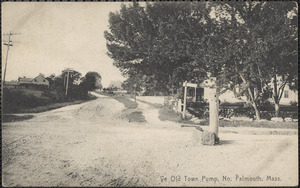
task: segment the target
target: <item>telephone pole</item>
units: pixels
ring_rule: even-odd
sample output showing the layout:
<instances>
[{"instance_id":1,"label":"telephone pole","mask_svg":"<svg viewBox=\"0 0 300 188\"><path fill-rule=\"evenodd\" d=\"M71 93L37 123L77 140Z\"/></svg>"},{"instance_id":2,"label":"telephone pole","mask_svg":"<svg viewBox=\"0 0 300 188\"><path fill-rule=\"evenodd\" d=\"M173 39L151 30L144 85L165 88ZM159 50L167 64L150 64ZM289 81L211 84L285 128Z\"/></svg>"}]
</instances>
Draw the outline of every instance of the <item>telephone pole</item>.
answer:
<instances>
[{"instance_id":1,"label":"telephone pole","mask_svg":"<svg viewBox=\"0 0 300 188\"><path fill-rule=\"evenodd\" d=\"M67 77L66 84L63 85L66 85L66 90L65 95L69 94L68 93L69 77L70 75L69 76L70 72L73 72L73 70L68 68L67 67L66 71L63 72L67 72ZM64 79L65 81L65 78Z\"/></svg>"},{"instance_id":2,"label":"telephone pole","mask_svg":"<svg viewBox=\"0 0 300 188\"><path fill-rule=\"evenodd\" d=\"M11 40L11 36L14 35L18 34L20 33L15 33L9 32L8 34L4 34L4 35L8 35L8 41L3 43L3 44L7 46L7 51L5 65L4 71L3 82L3 86L4 88L6 73L7 67L8 57L10 46L13 46L12 42L14 41Z\"/></svg>"}]
</instances>

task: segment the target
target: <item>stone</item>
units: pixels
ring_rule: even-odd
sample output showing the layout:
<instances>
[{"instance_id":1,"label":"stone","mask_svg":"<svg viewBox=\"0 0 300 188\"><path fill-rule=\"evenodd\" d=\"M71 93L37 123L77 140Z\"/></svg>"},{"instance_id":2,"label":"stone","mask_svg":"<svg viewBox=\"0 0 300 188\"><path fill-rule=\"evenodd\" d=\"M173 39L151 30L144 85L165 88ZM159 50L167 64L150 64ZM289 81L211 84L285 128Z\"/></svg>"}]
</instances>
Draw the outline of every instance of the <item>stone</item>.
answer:
<instances>
[{"instance_id":1,"label":"stone","mask_svg":"<svg viewBox=\"0 0 300 188\"><path fill-rule=\"evenodd\" d=\"M252 118L244 117L231 117L230 119L233 121L247 121L250 122L248 121L252 122L254 120Z\"/></svg>"},{"instance_id":2,"label":"stone","mask_svg":"<svg viewBox=\"0 0 300 188\"><path fill-rule=\"evenodd\" d=\"M262 119L258 120L254 120L257 122L269 122L269 120L265 119Z\"/></svg>"},{"instance_id":3,"label":"stone","mask_svg":"<svg viewBox=\"0 0 300 188\"><path fill-rule=\"evenodd\" d=\"M298 122L298 119L293 119L293 122Z\"/></svg>"},{"instance_id":4,"label":"stone","mask_svg":"<svg viewBox=\"0 0 300 188\"><path fill-rule=\"evenodd\" d=\"M293 120L294 119L288 117L283 120L286 122L292 122Z\"/></svg>"},{"instance_id":5,"label":"stone","mask_svg":"<svg viewBox=\"0 0 300 188\"><path fill-rule=\"evenodd\" d=\"M279 117L274 117L270 119L272 120L270 121L279 122L284 122L283 118Z\"/></svg>"},{"instance_id":6,"label":"stone","mask_svg":"<svg viewBox=\"0 0 300 188\"><path fill-rule=\"evenodd\" d=\"M209 146L215 145L219 141L216 137L215 133L204 131L203 133L202 131L201 140L201 144L206 145L211 145Z\"/></svg>"}]
</instances>

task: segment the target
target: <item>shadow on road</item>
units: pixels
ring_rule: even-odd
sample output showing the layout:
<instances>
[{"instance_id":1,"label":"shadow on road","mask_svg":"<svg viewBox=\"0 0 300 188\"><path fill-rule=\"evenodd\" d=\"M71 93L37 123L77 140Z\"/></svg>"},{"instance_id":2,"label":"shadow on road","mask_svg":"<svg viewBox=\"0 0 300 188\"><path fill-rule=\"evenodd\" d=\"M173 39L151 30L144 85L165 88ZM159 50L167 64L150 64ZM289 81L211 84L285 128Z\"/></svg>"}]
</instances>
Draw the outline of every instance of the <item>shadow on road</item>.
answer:
<instances>
[{"instance_id":1,"label":"shadow on road","mask_svg":"<svg viewBox=\"0 0 300 188\"><path fill-rule=\"evenodd\" d=\"M236 142L232 140L220 140L218 144L219 145L228 145L233 144Z\"/></svg>"}]
</instances>

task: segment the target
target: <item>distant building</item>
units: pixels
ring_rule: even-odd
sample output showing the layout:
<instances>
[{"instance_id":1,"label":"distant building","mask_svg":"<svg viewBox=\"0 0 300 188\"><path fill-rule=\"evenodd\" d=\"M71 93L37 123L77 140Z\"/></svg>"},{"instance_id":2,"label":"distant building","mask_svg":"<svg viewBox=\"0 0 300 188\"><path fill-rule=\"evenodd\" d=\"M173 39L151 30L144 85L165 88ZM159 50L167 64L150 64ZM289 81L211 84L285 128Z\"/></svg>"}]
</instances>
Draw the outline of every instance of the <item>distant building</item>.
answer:
<instances>
[{"instance_id":1,"label":"distant building","mask_svg":"<svg viewBox=\"0 0 300 188\"><path fill-rule=\"evenodd\" d=\"M31 82L32 78L26 78L25 76L21 78L20 76L18 79L18 83L21 84L31 84Z\"/></svg>"},{"instance_id":2,"label":"distant building","mask_svg":"<svg viewBox=\"0 0 300 188\"><path fill-rule=\"evenodd\" d=\"M280 104L286 105L290 105L293 102L297 102L298 104L298 93L297 89L296 91L291 90L288 85L286 85L283 92L280 102ZM268 100L271 102L274 102L273 99Z\"/></svg>"},{"instance_id":3,"label":"distant building","mask_svg":"<svg viewBox=\"0 0 300 188\"><path fill-rule=\"evenodd\" d=\"M5 84L5 88L17 88L19 84L18 81L6 81Z\"/></svg>"},{"instance_id":4,"label":"distant building","mask_svg":"<svg viewBox=\"0 0 300 188\"><path fill-rule=\"evenodd\" d=\"M25 76L23 77L19 77L18 80L18 85L21 86L45 86L49 87L49 81L41 74L40 73L37 77L33 78L26 78Z\"/></svg>"},{"instance_id":5,"label":"distant building","mask_svg":"<svg viewBox=\"0 0 300 188\"><path fill-rule=\"evenodd\" d=\"M188 96L187 98L193 101L208 100L210 97L210 92L209 88L205 86L204 82L206 82L206 80L201 83L197 84L197 88L193 87L188 88ZM290 89L288 85L286 85L281 99L280 102L281 105L289 105L293 102L298 102L298 91L294 91ZM234 103L245 102L246 100L246 96L236 97L233 91L229 90L225 91L227 92L222 93L219 95L219 99L222 103L226 102L230 103ZM271 97L267 100L273 103L274 103L273 99Z\"/></svg>"},{"instance_id":6,"label":"distant building","mask_svg":"<svg viewBox=\"0 0 300 188\"><path fill-rule=\"evenodd\" d=\"M31 83L34 84L41 85L45 85L49 86L49 81L41 74L38 75L38 76L31 80Z\"/></svg>"}]
</instances>

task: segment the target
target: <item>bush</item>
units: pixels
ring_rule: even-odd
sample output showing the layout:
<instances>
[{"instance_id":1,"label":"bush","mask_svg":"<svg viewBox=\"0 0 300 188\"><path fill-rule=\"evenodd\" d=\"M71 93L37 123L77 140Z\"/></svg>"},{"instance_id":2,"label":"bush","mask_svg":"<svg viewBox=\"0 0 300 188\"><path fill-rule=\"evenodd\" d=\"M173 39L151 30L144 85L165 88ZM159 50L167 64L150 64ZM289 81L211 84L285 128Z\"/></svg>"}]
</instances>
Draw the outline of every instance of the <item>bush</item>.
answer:
<instances>
[{"instance_id":1,"label":"bush","mask_svg":"<svg viewBox=\"0 0 300 188\"><path fill-rule=\"evenodd\" d=\"M290 104L292 106L298 106L298 102L296 101L291 101Z\"/></svg>"}]
</instances>

